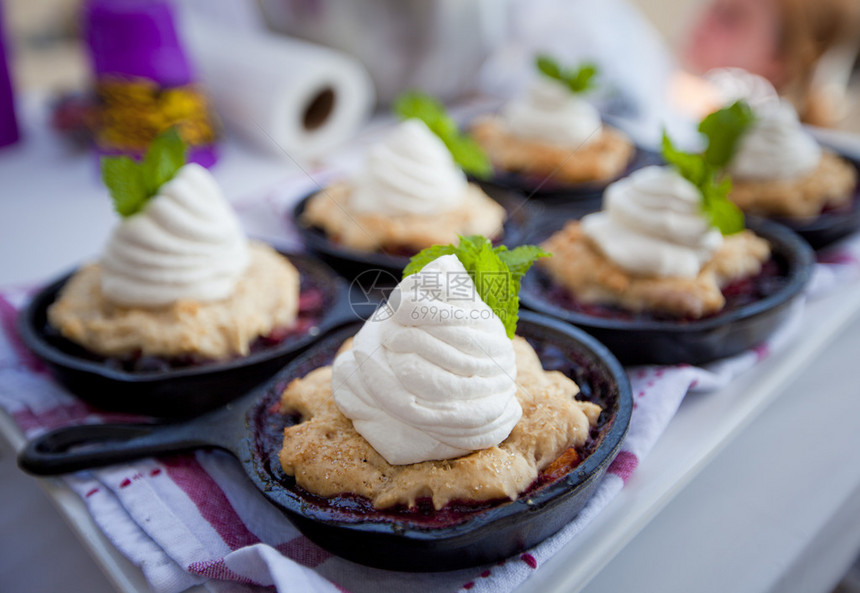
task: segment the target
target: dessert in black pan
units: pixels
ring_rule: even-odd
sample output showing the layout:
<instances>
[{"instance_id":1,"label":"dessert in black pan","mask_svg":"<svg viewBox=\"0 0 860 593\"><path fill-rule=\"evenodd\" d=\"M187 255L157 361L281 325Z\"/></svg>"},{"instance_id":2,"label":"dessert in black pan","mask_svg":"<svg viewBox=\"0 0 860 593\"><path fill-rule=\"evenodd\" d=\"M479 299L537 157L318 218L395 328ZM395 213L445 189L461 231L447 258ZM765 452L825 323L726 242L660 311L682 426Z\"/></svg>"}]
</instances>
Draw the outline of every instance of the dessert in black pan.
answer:
<instances>
[{"instance_id":1,"label":"dessert in black pan","mask_svg":"<svg viewBox=\"0 0 860 593\"><path fill-rule=\"evenodd\" d=\"M666 155L672 166L645 168L610 186L605 193L603 210L572 221L548 217L537 240L554 256L540 261L538 267L524 281L522 300L528 307L560 317L597 336L625 363L702 363L743 351L767 339L790 312L790 305L808 281L813 261L810 249L790 230L764 220L746 219L726 198L728 184L721 182L699 155L677 152L666 138Z\"/></svg>"}]
</instances>

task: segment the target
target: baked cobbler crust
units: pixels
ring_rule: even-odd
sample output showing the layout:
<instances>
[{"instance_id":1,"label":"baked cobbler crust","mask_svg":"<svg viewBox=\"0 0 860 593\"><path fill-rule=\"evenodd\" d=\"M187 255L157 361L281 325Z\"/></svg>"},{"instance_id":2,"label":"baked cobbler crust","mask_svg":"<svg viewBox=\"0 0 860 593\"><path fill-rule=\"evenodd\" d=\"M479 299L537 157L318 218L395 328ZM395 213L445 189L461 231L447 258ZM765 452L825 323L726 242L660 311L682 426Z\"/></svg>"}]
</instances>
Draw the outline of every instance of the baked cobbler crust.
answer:
<instances>
[{"instance_id":1,"label":"baked cobbler crust","mask_svg":"<svg viewBox=\"0 0 860 593\"><path fill-rule=\"evenodd\" d=\"M623 172L633 156L634 146L625 134L605 124L600 135L590 143L574 150L534 140L516 137L507 131L497 116L485 116L475 121L470 132L473 138L484 148L493 164L498 168L509 172L546 177L551 175L555 180L564 183L579 183L611 180Z\"/></svg>"},{"instance_id":2,"label":"baked cobbler crust","mask_svg":"<svg viewBox=\"0 0 860 593\"><path fill-rule=\"evenodd\" d=\"M762 266L770 257L770 247L767 241L747 230L725 237L722 245L695 278L637 276L628 272L607 258L598 247L583 231L579 221L571 221L542 244L542 248L552 253L552 257L540 259L537 263L557 282L583 303L613 305L635 312L646 311L665 313L682 318L698 318L720 311L726 303L720 289L736 280L759 274Z\"/></svg>"},{"instance_id":3,"label":"baked cobbler crust","mask_svg":"<svg viewBox=\"0 0 860 593\"><path fill-rule=\"evenodd\" d=\"M750 181L735 178L729 198L746 212L766 216L777 216L802 220L816 217L826 208L837 208L848 203L852 200L857 183L857 172L851 164L832 152L824 151L817 169L797 179Z\"/></svg>"},{"instance_id":4,"label":"baked cobbler crust","mask_svg":"<svg viewBox=\"0 0 860 593\"><path fill-rule=\"evenodd\" d=\"M269 334L272 330L292 326L297 316L300 278L298 272L284 257L266 245L253 242L250 246L250 263L231 296L226 299L210 302L183 300L167 306L153 309L117 306L106 299L101 291L101 266L93 263L82 268L68 281L57 300L48 310L48 321L66 338L97 354L104 356L124 356L136 354L169 357L190 355L217 360L248 354L250 343L258 337Z\"/></svg>"},{"instance_id":5,"label":"baked cobbler crust","mask_svg":"<svg viewBox=\"0 0 860 593\"><path fill-rule=\"evenodd\" d=\"M405 251L416 252L433 245L455 243L460 235L481 235L494 238L501 234L506 216L505 208L489 197L477 185L469 184L458 207L452 210L430 215L416 214L394 215L355 212L349 209L349 199L352 189L348 183L338 183L310 197L300 223L320 228L335 242L360 251Z\"/></svg>"},{"instance_id":6,"label":"baked cobbler crust","mask_svg":"<svg viewBox=\"0 0 860 593\"><path fill-rule=\"evenodd\" d=\"M378 509L401 504L415 506L417 499L429 497L438 510L451 501L483 501L507 498L514 499L538 477L538 472L571 447L580 447L586 442L592 425L596 424L601 408L595 404L573 399L580 389L573 381L559 371L544 371L536 353L525 339L515 337L514 342L517 364L518 398L523 410L523 416L506 440L498 445L454 459L397 466L389 465L353 427L352 422L339 411L332 396L332 371L330 366L316 369L303 378L292 381L281 396L281 413L302 415L303 422L285 429L283 447L279 455L284 472L295 477L297 485L312 493L326 497L349 493L368 497ZM349 340L342 348L352 347Z\"/></svg>"}]
</instances>

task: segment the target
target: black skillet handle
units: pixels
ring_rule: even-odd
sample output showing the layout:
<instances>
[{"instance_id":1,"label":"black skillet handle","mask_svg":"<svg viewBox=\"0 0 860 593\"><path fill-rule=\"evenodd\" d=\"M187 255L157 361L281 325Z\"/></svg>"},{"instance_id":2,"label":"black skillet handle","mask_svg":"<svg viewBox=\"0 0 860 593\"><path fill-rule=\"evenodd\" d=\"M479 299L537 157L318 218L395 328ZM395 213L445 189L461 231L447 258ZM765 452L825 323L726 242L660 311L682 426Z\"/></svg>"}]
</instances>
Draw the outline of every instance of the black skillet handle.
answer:
<instances>
[{"instance_id":1,"label":"black skillet handle","mask_svg":"<svg viewBox=\"0 0 860 593\"><path fill-rule=\"evenodd\" d=\"M54 475L162 454L178 452L219 445L197 435L191 422L173 425L143 424L103 424L81 425L55 429L29 441L19 455L18 464L26 472L37 475Z\"/></svg>"},{"instance_id":2,"label":"black skillet handle","mask_svg":"<svg viewBox=\"0 0 860 593\"><path fill-rule=\"evenodd\" d=\"M186 421L169 424L93 424L72 426L55 429L30 440L18 456L19 467L29 473L37 475L55 475L163 454L173 453L202 448L221 448L235 453L240 441L247 437L246 414L262 394L258 390L254 390L240 398L204 415Z\"/></svg>"}]
</instances>

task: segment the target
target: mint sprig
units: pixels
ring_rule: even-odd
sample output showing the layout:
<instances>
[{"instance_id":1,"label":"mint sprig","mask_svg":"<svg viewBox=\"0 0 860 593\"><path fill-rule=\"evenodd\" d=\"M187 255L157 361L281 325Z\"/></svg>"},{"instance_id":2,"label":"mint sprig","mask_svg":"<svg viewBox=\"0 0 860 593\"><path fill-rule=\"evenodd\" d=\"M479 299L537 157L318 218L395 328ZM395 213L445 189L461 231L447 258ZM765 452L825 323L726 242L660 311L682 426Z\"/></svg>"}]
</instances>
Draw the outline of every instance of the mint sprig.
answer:
<instances>
[{"instance_id":1,"label":"mint sprig","mask_svg":"<svg viewBox=\"0 0 860 593\"><path fill-rule=\"evenodd\" d=\"M411 91L397 97L393 104L393 112L403 120L410 119L419 119L443 142L450 152L454 160L465 172L482 179L488 178L492 172L492 166L489 159L481 146L470 137L461 133L455 120L449 116L443 104L434 98L421 92Z\"/></svg>"},{"instance_id":2,"label":"mint sprig","mask_svg":"<svg viewBox=\"0 0 860 593\"><path fill-rule=\"evenodd\" d=\"M662 154L667 163L675 167L682 176L696 186L702 196L702 210L713 226L720 230L721 234L728 235L742 231L745 227L743 212L727 198L732 186L729 176L724 176L718 180L718 169L708 162L704 154L687 153L677 150L664 130L662 142Z\"/></svg>"},{"instance_id":3,"label":"mint sprig","mask_svg":"<svg viewBox=\"0 0 860 593\"><path fill-rule=\"evenodd\" d=\"M129 217L141 211L149 200L156 195L161 186L172 178L185 163L186 155L186 147L176 128L170 128L159 135L149 147L142 161L138 162L128 156L107 156L100 159L102 178L113 200L115 209L122 217Z\"/></svg>"},{"instance_id":4,"label":"mint sprig","mask_svg":"<svg viewBox=\"0 0 860 593\"><path fill-rule=\"evenodd\" d=\"M589 62L584 63L575 68L564 68L555 59L548 55L544 54L540 54L536 58L535 64L539 72L551 79L557 80L567 87L573 94L582 94L590 91L596 87L595 78L599 72L597 65L593 63Z\"/></svg>"},{"instance_id":5,"label":"mint sprig","mask_svg":"<svg viewBox=\"0 0 860 593\"><path fill-rule=\"evenodd\" d=\"M753 111L747 103L741 99L732 104L708 115L699 123L698 130L707 137L708 143L704 155L706 162L719 169L725 167L732 159L737 149L738 142L755 121L756 117Z\"/></svg>"},{"instance_id":6,"label":"mint sprig","mask_svg":"<svg viewBox=\"0 0 860 593\"><path fill-rule=\"evenodd\" d=\"M478 294L503 322L508 337L512 339L515 334L518 318L519 302L519 292L522 278L538 258L552 256L539 247L533 245L521 246L509 251L505 245L494 247L487 237L476 235L459 238L458 245L436 245L421 251L411 258L403 273L403 278L418 272L431 262L444 255L456 255L474 282Z\"/></svg>"}]
</instances>

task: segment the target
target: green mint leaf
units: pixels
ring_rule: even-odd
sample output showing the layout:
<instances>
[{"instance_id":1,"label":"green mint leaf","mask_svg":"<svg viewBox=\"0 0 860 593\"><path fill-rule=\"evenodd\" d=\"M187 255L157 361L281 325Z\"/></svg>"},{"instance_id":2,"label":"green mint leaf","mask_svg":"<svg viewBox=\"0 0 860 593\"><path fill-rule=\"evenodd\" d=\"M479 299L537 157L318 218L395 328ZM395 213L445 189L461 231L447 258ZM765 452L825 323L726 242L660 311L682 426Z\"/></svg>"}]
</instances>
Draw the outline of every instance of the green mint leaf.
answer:
<instances>
[{"instance_id":1,"label":"green mint leaf","mask_svg":"<svg viewBox=\"0 0 860 593\"><path fill-rule=\"evenodd\" d=\"M536 57L535 65L539 72L544 75L563 84L574 94L582 94L591 90L596 86L594 80L598 73L598 68L596 64L589 62L584 63L575 68L562 68L560 64L553 58L545 54L541 54Z\"/></svg>"},{"instance_id":2,"label":"green mint leaf","mask_svg":"<svg viewBox=\"0 0 860 593\"><path fill-rule=\"evenodd\" d=\"M487 258L486 253L493 251L492 243L485 237L478 235L460 236L458 243L453 252L458 258L468 272L474 281L475 277L474 273L481 268L479 262L482 256ZM483 297L478 290L478 294Z\"/></svg>"},{"instance_id":3,"label":"green mint leaf","mask_svg":"<svg viewBox=\"0 0 860 593\"><path fill-rule=\"evenodd\" d=\"M496 248L496 252L502 260L508 267L512 274L519 280L525 275L536 260L543 257L549 257L552 255L536 245L523 245L509 251L505 246L500 246Z\"/></svg>"},{"instance_id":4,"label":"green mint leaf","mask_svg":"<svg viewBox=\"0 0 860 593\"><path fill-rule=\"evenodd\" d=\"M429 248L423 250L413 256L410 261L404 269L403 274L403 278L418 272L428 264L441 256L454 254L456 250L455 246L450 245L435 245Z\"/></svg>"},{"instance_id":5,"label":"green mint leaf","mask_svg":"<svg viewBox=\"0 0 860 593\"><path fill-rule=\"evenodd\" d=\"M464 171L480 179L488 179L492 174L492 165L489 158L481 146L474 140L467 136L457 135L459 136L451 136L443 140L446 146L451 153L454 160Z\"/></svg>"},{"instance_id":6,"label":"green mint leaf","mask_svg":"<svg viewBox=\"0 0 860 593\"><path fill-rule=\"evenodd\" d=\"M701 189L701 187L705 184L707 175L707 165L701 155L683 152L679 150L675 147L667 133L664 130L662 140L662 155L665 161L676 168L683 177Z\"/></svg>"},{"instance_id":7,"label":"green mint leaf","mask_svg":"<svg viewBox=\"0 0 860 593\"><path fill-rule=\"evenodd\" d=\"M141 211L149 200L156 195L162 185L171 179L185 163L186 148L175 128L170 128L158 136L150 146L142 162L138 162L126 156L103 156L100 163L103 181L107 187L114 203L115 210L123 217L129 217Z\"/></svg>"},{"instance_id":8,"label":"green mint leaf","mask_svg":"<svg viewBox=\"0 0 860 593\"><path fill-rule=\"evenodd\" d=\"M713 182L708 185L708 189L704 194L704 210L712 225L718 229L724 235L731 235L742 231L745 227L745 218L741 209L727 198L731 190L732 184L730 178L724 177L720 183Z\"/></svg>"},{"instance_id":9,"label":"green mint leaf","mask_svg":"<svg viewBox=\"0 0 860 593\"><path fill-rule=\"evenodd\" d=\"M706 157L702 154L687 153L677 150L664 130L662 144L662 154L667 163L675 167L682 176L698 188L702 196L701 209L712 225L725 235L737 233L744 229L744 216L742 210L728 199L731 188L731 180L727 177L723 177L721 181L717 182L717 169L706 161Z\"/></svg>"},{"instance_id":10,"label":"green mint leaf","mask_svg":"<svg viewBox=\"0 0 860 593\"><path fill-rule=\"evenodd\" d=\"M171 179L186 162L186 147L175 127L171 127L156 137L152 144L150 145L142 162L144 176L150 196L154 196L162 185Z\"/></svg>"},{"instance_id":11,"label":"green mint leaf","mask_svg":"<svg viewBox=\"0 0 860 593\"><path fill-rule=\"evenodd\" d=\"M510 339L514 337L518 315L518 296L512 292L512 274L500 257L497 250L488 238L478 235L460 237L455 253L474 282L478 296L488 305L501 320Z\"/></svg>"},{"instance_id":12,"label":"green mint leaf","mask_svg":"<svg viewBox=\"0 0 860 593\"><path fill-rule=\"evenodd\" d=\"M435 98L420 92L410 91L398 96L393 103L393 111L401 119L417 119L422 121L446 146L456 164L466 172L482 179L488 178L492 172L492 167L488 157L482 148L468 136L461 133L455 120L449 116L443 104Z\"/></svg>"},{"instance_id":13,"label":"green mint leaf","mask_svg":"<svg viewBox=\"0 0 860 593\"><path fill-rule=\"evenodd\" d=\"M512 316L513 322L513 329L508 333L511 337L515 331L518 319L519 295L522 279L537 259L544 257L549 257L553 255L534 245L523 245L510 251L504 246L497 247L495 251L502 261L507 267L511 275L509 291L512 296L512 303L508 305L509 310L508 314Z\"/></svg>"},{"instance_id":14,"label":"green mint leaf","mask_svg":"<svg viewBox=\"0 0 860 593\"><path fill-rule=\"evenodd\" d=\"M704 155L705 161L712 166L718 168L723 168L730 162L736 151L739 140L755 121L755 114L746 102L739 100L731 105L710 114L699 123L698 130L707 137L708 143Z\"/></svg>"},{"instance_id":15,"label":"green mint leaf","mask_svg":"<svg viewBox=\"0 0 860 593\"><path fill-rule=\"evenodd\" d=\"M541 54L536 57L536 66L539 72L550 78L561 81L563 81L561 66L559 64L555 59L548 55L544 54Z\"/></svg>"},{"instance_id":16,"label":"green mint leaf","mask_svg":"<svg viewBox=\"0 0 860 593\"><path fill-rule=\"evenodd\" d=\"M512 275L489 241L485 241L480 245L468 267L464 265L472 278L478 295L494 312L501 320L508 337L512 339L515 335L519 305L518 296L512 292Z\"/></svg>"},{"instance_id":17,"label":"green mint leaf","mask_svg":"<svg viewBox=\"0 0 860 593\"><path fill-rule=\"evenodd\" d=\"M409 91L398 96L393 102L393 111L401 120L412 119L418 119L425 123L429 129L443 140L458 133L458 127L455 120L449 116L443 104L435 98L423 93L415 91Z\"/></svg>"},{"instance_id":18,"label":"green mint leaf","mask_svg":"<svg viewBox=\"0 0 860 593\"><path fill-rule=\"evenodd\" d=\"M584 93L593 89L596 85L594 79L598 72L597 66L592 63L587 63L582 65L576 70L567 72L565 76L566 82L571 91L576 94Z\"/></svg>"},{"instance_id":19,"label":"green mint leaf","mask_svg":"<svg viewBox=\"0 0 860 593\"><path fill-rule=\"evenodd\" d=\"M493 247L490 240L481 235L460 237L458 245L437 245L424 250L414 256L404 271L404 277L418 272L432 261L443 255L455 254L474 282L478 295L495 313L501 320L510 339L514 337L518 320L519 300L518 295L522 278L537 258L552 255L536 246L521 246L509 252L505 246Z\"/></svg>"},{"instance_id":20,"label":"green mint leaf","mask_svg":"<svg viewBox=\"0 0 860 593\"><path fill-rule=\"evenodd\" d=\"M112 198L115 210L121 217L128 217L140 211L148 200L146 185L137 162L126 156L103 157L100 162L102 179L107 187Z\"/></svg>"},{"instance_id":21,"label":"green mint leaf","mask_svg":"<svg viewBox=\"0 0 860 593\"><path fill-rule=\"evenodd\" d=\"M402 119L414 118L422 120L445 116L445 109L442 103L438 100L424 93L417 91L408 91L399 95L395 98L392 106L394 113Z\"/></svg>"},{"instance_id":22,"label":"green mint leaf","mask_svg":"<svg viewBox=\"0 0 860 593\"><path fill-rule=\"evenodd\" d=\"M441 121L447 117L446 111L443 104L436 99L423 93L415 91L408 91L395 98L392 108L394 113L401 119L418 119L424 122L429 127L438 127Z\"/></svg>"}]
</instances>

